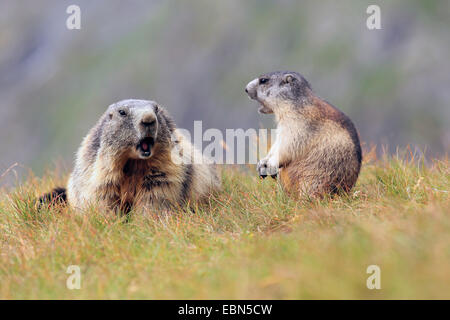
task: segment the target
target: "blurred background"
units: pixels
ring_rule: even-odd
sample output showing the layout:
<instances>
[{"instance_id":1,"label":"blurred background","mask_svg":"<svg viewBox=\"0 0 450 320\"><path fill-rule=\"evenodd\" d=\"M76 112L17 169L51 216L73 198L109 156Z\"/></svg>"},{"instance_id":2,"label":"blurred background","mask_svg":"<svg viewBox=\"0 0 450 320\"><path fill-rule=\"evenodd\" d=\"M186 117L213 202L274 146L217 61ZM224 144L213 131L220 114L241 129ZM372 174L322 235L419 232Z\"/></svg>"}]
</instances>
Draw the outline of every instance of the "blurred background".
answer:
<instances>
[{"instance_id":1,"label":"blurred background","mask_svg":"<svg viewBox=\"0 0 450 320\"><path fill-rule=\"evenodd\" d=\"M274 127L273 117L258 115L256 104L248 99L244 91L245 84L262 73L277 70L293 70L302 73L310 82L316 93L341 109L353 119L365 144L388 145L391 152L407 145L426 151L427 155L436 156L447 154L450 148L450 1L296 1L292 0L274 1L255 0L191 1L72 1L48 0L27 1L1 0L0 5L0 175L15 162L21 165L15 169L20 173L30 167L39 176L57 160L65 162L70 170L74 154L82 139L110 103L126 98L153 99L164 105L173 116L178 126L191 130L194 120L203 120L203 128L245 128ZM66 25L66 9L71 3L81 7L81 30L67 30ZM381 9L381 30L367 30L367 6L377 4ZM0 185L11 180L8 174L0 180Z\"/></svg>"}]
</instances>

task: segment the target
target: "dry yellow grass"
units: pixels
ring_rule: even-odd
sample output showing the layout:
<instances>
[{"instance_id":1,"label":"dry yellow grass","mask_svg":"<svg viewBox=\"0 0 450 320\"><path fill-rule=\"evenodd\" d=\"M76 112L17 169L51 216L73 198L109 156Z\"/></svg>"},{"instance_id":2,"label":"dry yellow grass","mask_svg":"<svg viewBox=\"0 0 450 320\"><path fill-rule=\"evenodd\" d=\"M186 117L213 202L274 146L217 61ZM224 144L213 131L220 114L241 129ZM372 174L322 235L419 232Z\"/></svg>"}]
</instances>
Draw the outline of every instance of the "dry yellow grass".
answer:
<instances>
[{"instance_id":1,"label":"dry yellow grass","mask_svg":"<svg viewBox=\"0 0 450 320\"><path fill-rule=\"evenodd\" d=\"M206 205L198 206L192 211L185 209L170 215L155 214L145 218L133 213L129 221L97 210L81 215L65 207L37 212L32 203L36 196L64 182L64 176L52 172L41 179L31 176L14 190L1 189L0 205L0 299L23 298L27 299L134 298L165 299L242 298L307 299L328 298L388 298L450 298L450 172L448 159L434 160L428 164L406 157L376 159L366 156L359 181L350 195L314 201L296 201L287 197L273 179L259 180L253 171L247 172L240 167L223 169L224 189ZM381 267L381 290L369 290L366 286L366 267L373 264ZM68 265L78 265L81 269L81 290L69 290L66 286Z\"/></svg>"}]
</instances>

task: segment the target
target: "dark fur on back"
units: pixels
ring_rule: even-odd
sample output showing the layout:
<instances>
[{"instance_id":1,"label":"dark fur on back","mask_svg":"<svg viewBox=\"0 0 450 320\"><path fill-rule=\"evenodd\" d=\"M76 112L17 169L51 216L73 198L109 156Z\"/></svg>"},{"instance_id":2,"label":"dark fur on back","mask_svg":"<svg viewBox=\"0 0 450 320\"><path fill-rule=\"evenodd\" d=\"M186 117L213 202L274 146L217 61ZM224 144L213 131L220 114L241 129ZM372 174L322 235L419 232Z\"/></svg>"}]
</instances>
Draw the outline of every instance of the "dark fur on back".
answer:
<instances>
[{"instance_id":1,"label":"dark fur on back","mask_svg":"<svg viewBox=\"0 0 450 320\"><path fill-rule=\"evenodd\" d=\"M354 124L351 120L345 113L338 109L328 101L321 99L317 97L313 97L312 101L317 108L321 111L323 118L327 118L339 124L342 128L348 132L352 140L355 147L355 150L358 161L360 164L362 161L362 152L358 133Z\"/></svg>"}]
</instances>

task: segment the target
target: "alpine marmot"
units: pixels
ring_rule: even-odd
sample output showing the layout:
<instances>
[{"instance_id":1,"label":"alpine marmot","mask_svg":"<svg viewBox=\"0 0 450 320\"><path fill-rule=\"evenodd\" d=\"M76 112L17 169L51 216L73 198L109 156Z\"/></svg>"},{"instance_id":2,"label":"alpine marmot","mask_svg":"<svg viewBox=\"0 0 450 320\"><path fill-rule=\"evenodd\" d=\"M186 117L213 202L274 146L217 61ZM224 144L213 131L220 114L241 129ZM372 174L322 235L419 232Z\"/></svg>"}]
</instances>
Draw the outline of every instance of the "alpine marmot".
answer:
<instances>
[{"instance_id":1,"label":"alpine marmot","mask_svg":"<svg viewBox=\"0 0 450 320\"><path fill-rule=\"evenodd\" d=\"M191 200L201 200L207 198L211 192L220 188L220 180L215 167L195 149L187 139L179 133L166 110L154 101L129 99L117 102L111 105L84 139L76 155L75 165L67 186L67 201L71 207L83 209L95 204L105 208L127 212L132 208L139 209L168 209ZM41 198L41 202L54 198L65 199L65 189L59 188Z\"/></svg>"},{"instance_id":2,"label":"alpine marmot","mask_svg":"<svg viewBox=\"0 0 450 320\"><path fill-rule=\"evenodd\" d=\"M278 173L282 185L287 192L314 197L341 191L349 192L357 180L360 171L362 156L358 134L352 121L342 112L313 93L309 83L303 76L296 72L271 72L263 75L247 84L245 90L251 99L258 101L260 105L259 113L274 114L277 122L277 137L267 156L259 161L257 167L260 176L264 178L268 175L276 177Z\"/></svg>"}]
</instances>

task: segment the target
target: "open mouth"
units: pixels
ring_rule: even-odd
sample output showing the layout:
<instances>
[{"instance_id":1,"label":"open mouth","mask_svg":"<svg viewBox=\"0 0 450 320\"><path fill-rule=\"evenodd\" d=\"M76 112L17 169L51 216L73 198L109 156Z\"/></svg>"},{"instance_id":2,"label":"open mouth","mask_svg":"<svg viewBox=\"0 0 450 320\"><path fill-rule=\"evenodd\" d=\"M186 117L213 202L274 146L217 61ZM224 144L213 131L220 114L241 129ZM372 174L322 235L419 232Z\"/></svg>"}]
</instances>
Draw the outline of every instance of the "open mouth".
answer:
<instances>
[{"instance_id":1,"label":"open mouth","mask_svg":"<svg viewBox=\"0 0 450 320\"><path fill-rule=\"evenodd\" d=\"M257 102L259 107L258 110L259 113L264 114L269 114L273 113L273 110L265 105L263 101L260 100L256 94L252 93L248 93L249 98Z\"/></svg>"},{"instance_id":2,"label":"open mouth","mask_svg":"<svg viewBox=\"0 0 450 320\"><path fill-rule=\"evenodd\" d=\"M268 107L260 101L258 101L259 105L258 112L262 114L269 114L273 113L273 110L272 109Z\"/></svg>"},{"instance_id":3,"label":"open mouth","mask_svg":"<svg viewBox=\"0 0 450 320\"><path fill-rule=\"evenodd\" d=\"M146 137L140 141L137 147L138 152L139 150L140 157L144 159L150 157L152 153L151 150L154 144L154 139L150 137Z\"/></svg>"}]
</instances>

